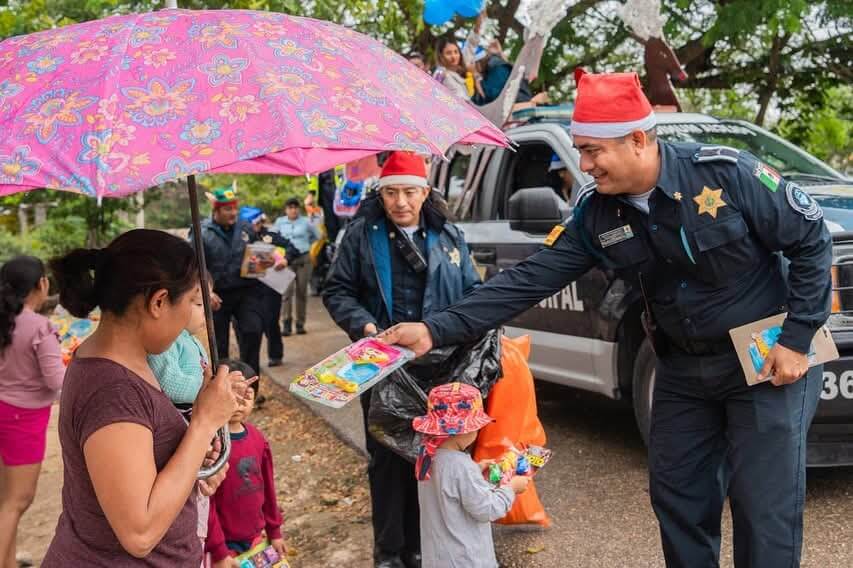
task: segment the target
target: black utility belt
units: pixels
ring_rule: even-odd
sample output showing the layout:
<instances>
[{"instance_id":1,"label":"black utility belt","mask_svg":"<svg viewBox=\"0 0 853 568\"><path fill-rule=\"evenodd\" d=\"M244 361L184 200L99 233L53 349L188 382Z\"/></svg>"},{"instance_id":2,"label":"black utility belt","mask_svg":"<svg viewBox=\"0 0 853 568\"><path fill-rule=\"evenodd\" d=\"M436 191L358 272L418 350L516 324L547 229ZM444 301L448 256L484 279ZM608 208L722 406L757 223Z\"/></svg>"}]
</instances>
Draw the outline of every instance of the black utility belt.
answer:
<instances>
[{"instance_id":1,"label":"black utility belt","mask_svg":"<svg viewBox=\"0 0 853 568\"><path fill-rule=\"evenodd\" d=\"M664 335L665 339L674 351L696 356L720 355L732 352L734 347L730 337L717 338L701 340L677 339L665 334Z\"/></svg>"}]
</instances>

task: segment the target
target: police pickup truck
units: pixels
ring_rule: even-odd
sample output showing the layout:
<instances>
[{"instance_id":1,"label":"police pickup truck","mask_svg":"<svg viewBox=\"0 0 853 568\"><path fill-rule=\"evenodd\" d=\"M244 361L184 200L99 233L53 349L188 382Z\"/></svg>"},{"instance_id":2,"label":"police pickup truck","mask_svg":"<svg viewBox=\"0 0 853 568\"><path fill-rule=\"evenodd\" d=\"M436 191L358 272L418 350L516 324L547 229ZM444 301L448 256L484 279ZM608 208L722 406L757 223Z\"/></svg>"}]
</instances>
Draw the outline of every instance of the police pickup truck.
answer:
<instances>
[{"instance_id":1,"label":"police pickup truck","mask_svg":"<svg viewBox=\"0 0 853 568\"><path fill-rule=\"evenodd\" d=\"M493 148L453 149L448 161L435 163L430 172L432 186L444 193L469 244L482 276L487 278L529 256L539 248L550 228L570 215L581 187L591 179L579 170L579 156L569 135L570 108L544 108L529 110L505 130L516 146L515 150ZM597 268L556 295L546 299L508 324L509 334L529 334L532 339L531 368L536 378L631 401L641 434L647 436L655 376L654 355L639 323L642 304L640 292L608 271ZM853 465L853 182L825 164L777 136L750 123L690 113L658 113L658 134L662 139L729 146L750 151L787 178L805 188L823 206L825 221L834 237L833 314L828 323L842 358L825 366L820 405L809 433L808 464L812 466ZM554 165L566 167L564 172L555 171Z\"/></svg>"}]
</instances>

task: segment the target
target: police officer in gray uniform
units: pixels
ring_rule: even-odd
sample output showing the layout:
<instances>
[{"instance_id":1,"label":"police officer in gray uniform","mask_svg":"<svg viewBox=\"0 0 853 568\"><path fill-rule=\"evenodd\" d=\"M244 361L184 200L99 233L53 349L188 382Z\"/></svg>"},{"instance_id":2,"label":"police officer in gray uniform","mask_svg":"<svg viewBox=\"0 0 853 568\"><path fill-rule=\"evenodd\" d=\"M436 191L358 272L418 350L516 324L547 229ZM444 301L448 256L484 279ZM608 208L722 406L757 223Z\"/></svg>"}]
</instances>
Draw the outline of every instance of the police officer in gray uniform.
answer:
<instances>
[{"instance_id":1,"label":"police officer in gray uniform","mask_svg":"<svg viewBox=\"0 0 853 568\"><path fill-rule=\"evenodd\" d=\"M805 437L818 403L822 376L821 367L808 368L807 356L814 334L829 316L831 240L822 220L822 211L807 193L746 153L732 149L656 141L654 113L641 90L636 74L582 75L571 128L582 170L595 177L568 221L555 227L538 253L498 275L458 303L417 323L400 324L383 335L386 341L406 345L421 354L433 346L463 342L505 322L567 286L595 266L608 269L644 290L647 308L646 328L658 356L649 443L650 494L660 526L664 555L668 567L701 568L719 565L721 511L728 494L733 518L735 567L773 568L799 566L802 544L802 518L805 490ZM728 334L730 329L782 312L788 312L779 340L767 357L759 377L772 379L749 387Z\"/></svg>"}]
</instances>

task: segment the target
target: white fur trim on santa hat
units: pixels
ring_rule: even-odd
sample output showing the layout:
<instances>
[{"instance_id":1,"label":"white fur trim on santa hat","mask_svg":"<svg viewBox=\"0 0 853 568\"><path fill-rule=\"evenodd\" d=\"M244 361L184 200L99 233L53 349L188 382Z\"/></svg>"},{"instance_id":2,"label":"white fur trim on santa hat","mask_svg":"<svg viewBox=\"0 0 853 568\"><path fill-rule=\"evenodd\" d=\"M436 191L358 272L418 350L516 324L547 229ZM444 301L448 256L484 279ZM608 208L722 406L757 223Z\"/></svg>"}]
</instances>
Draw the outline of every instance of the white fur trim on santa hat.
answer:
<instances>
[{"instance_id":1,"label":"white fur trim on santa hat","mask_svg":"<svg viewBox=\"0 0 853 568\"><path fill-rule=\"evenodd\" d=\"M570 127L572 136L584 136L596 138L619 138L627 135L636 130L646 131L656 126L656 116L653 111L649 115L642 119L628 122L617 122L585 123L572 120Z\"/></svg>"},{"instance_id":2,"label":"white fur trim on santa hat","mask_svg":"<svg viewBox=\"0 0 853 568\"><path fill-rule=\"evenodd\" d=\"M378 181L379 187L383 187L393 185L428 187L428 183L426 178L414 175L387 175L389 176L380 177Z\"/></svg>"}]
</instances>

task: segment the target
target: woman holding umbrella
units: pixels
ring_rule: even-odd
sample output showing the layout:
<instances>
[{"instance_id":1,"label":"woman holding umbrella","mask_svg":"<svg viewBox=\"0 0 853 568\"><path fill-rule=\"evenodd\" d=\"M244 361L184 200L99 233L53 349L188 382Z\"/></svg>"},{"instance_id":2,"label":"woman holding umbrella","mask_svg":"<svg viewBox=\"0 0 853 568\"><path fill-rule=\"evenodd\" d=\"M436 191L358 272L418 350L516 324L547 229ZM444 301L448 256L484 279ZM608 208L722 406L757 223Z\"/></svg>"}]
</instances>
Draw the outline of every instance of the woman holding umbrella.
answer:
<instances>
[{"instance_id":1,"label":"woman holding umbrella","mask_svg":"<svg viewBox=\"0 0 853 568\"><path fill-rule=\"evenodd\" d=\"M246 389L239 373L229 374L224 366L201 391L195 403L192 422L187 426L163 392L147 363L147 354L164 352L188 323L193 305L200 293L197 260L187 242L163 232L140 229L123 234L102 250L78 249L49 263L59 287L60 303L76 316L85 317L97 306L103 314L98 328L78 349L67 371L60 402L59 434L64 466L63 511L42 567L135 565L198 568L202 558L195 503L190 497L214 435L237 408L237 392ZM203 492L211 493L224 476L224 470L200 484Z\"/></svg>"},{"instance_id":2,"label":"woman holding umbrella","mask_svg":"<svg viewBox=\"0 0 853 568\"><path fill-rule=\"evenodd\" d=\"M317 172L385 150L404 150L443 156L454 143L507 145L506 137L476 111L437 85L430 77L371 38L329 22L247 10L166 10L154 13L121 15L0 41L0 189L0 195L50 188L100 198L125 196L186 177L196 234L202 233L195 175L206 172L293 175ZM129 232L100 253L77 251L57 266L57 273L67 276L67 296L80 314L99 304L105 317L97 334L85 343L66 379L65 408L85 404L86 384L110 379L106 388L87 393L101 401L84 421L79 413L63 413L60 425L66 464L65 510L45 566L133 565L133 553L155 566L185 566L193 556L194 547L174 525L185 522L184 505L193 483L201 446L208 447L213 422L226 422L235 401L221 375L202 391L195 414L204 418L181 433L177 424L154 422L165 420L145 367L139 366L146 353L165 348L186 324L194 259L175 242ZM213 361L217 353L207 286L202 291ZM128 408L122 398L99 399L102 390L144 402ZM196 238L199 272L205 277L204 249ZM84 539L93 547L104 544L94 556L81 556ZM104 444L118 432L122 441L114 447ZM158 426L157 432L140 427L140 422ZM31 71L37 56L42 65L37 73ZM90 372L99 364L110 373Z\"/></svg>"}]
</instances>

